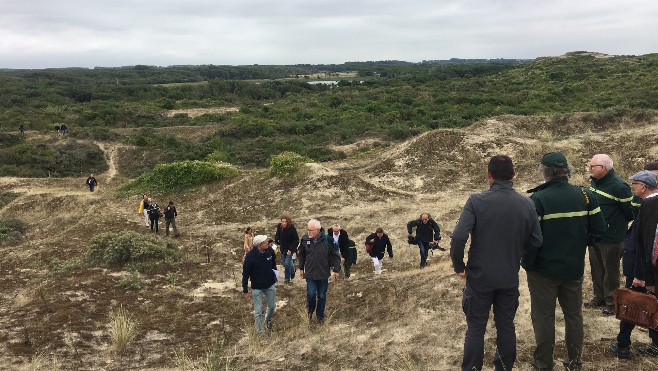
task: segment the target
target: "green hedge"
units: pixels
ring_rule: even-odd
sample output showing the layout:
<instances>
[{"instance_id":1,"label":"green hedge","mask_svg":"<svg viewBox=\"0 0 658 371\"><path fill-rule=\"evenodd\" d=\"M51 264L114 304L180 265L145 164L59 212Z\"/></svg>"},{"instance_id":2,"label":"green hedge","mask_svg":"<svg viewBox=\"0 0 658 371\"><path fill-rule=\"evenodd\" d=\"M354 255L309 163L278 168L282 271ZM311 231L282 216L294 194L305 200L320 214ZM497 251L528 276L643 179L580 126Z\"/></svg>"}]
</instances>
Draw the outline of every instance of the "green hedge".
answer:
<instances>
[{"instance_id":1,"label":"green hedge","mask_svg":"<svg viewBox=\"0 0 658 371\"><path fill-rule=\"evenodd\" d=\"M271 157L269 161L270 165L269 170L270 175L274 177L279 177L289 175L294 173L299 170L303 164L313 161L308 158L298 154L294 152L287 151Z\"/></svg>"},{"instance_id":2,"label":"green hedge","mask_svg":"<svg viewBox=\"0 0 658 371\"><path fill-rule=\"evenodd\" d=\"M163 240L153 236L128 231L119 233L109 232L94 237L91 241L88 252L88 258L91 265L103 266L111 268L125 268L129 270L135 270L144 273L165 271L171 269L180 261L181 255L175 243L168 240Z\"/></svg>"}]
</instances>

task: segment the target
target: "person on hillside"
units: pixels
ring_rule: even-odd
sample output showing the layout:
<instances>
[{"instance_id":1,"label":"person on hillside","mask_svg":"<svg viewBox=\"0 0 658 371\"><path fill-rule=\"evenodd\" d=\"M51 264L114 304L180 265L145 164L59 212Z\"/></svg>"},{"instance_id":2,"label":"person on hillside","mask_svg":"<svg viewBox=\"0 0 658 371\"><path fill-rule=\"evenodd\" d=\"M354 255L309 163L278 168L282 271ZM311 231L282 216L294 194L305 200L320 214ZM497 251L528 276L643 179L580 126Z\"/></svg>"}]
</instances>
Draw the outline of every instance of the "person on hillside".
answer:
<instances>
[{"instance_id":1,"label":"person on hillside","mask_svg":"<svg viewBox=\"0 0 658 371\"><path fill-rule=\"evenodd\" d=\"M591 180L591 185L590 189L601 208L603 216L608 225L607 231L596 237L594 243L588 248L592 279L594 298L585 304L586 308L603 307L603 315L614 315L613 292L619 288L620 282L619 268L625 237L629 222L633 220L633 209L631 203L633 196L629 186L615 174L613 167L613 161L607 154L597 154L592 157L588 166Z\"/></svg>"},{"instance_id":2,"label":"person on hillside","mask_svg":"<svg viewBox=\"0 0 658 371\"><path fill-rule=\"evenodd\" d=\"M174 201L169 201L169 202L164 212L166 232L166 236L169 236L169 229L171 224L173 231L174 237L178 237L179 235L176 225L175 219L177 216L177 212L176 207L173 202Z\"/></svg>"},{"instance_id":3,"label":"person on hillside","mask_svg":"<svg viewBox=\"0 0 658 371\"><path fill-rule=\"evenodd\" d=\"M321 223L315 219L311 219L307 224L307 232L302 238L298 250L299 269L301 278L306 279L307 287L307 306L309 323L312 321L313 314L315 311L317 320L320 324L324 323L325 316L326 296L328 285L328 279L331 275L335 281L338 279L340 270L340 254L328 240L328 235L322 232ZM333 273L330 271L333 266Z\"/></svg>"},{"instance_id":4,"label":"person on hillside","mask_svg":"<svg viewBox=\"0 0 658 371\"><path fill-rule=\"evenodd\" d=\"M371 244L372 248L369 254L373 262L375 275L380 275L382 271L382 264L384 257L385 252L388 252L389 258L393 260L393 254L392 245L389 238L387 234L385 234L382 228L378 227L374 233L372 233L366 237L365 242Z\"/></svg>"},{"instance_id":5,"label":"person on hillside","mask_svg":"<svg viewBox=\"0 0 658 371\"><path fill-rule=\"evenodd\" d=\"M268 245L268 237L265 235L258 235L253 238L253 248L246 254L243 265L242 279L243 299L248 302L253 296L255 325L258 335L263 335L263 323L266 328L271 330L273 326L272 319L276 306L276 285L278 274L274 252ZM263 316L263 296L265 298L267 309ZM248 281L251 281L251 296L248 291Z\"/></svg>"},{"instance_id":6,"label":"person on hillside","mask_svg":"<svg viewBox=\"0 0 658 371\"><path fill-rule=\"evenodd\" d=\"M60 127L60 132L62 135L66 135L68 133L68 129L67 125L63 124Z\"/></svg>"},{"instance_id":7,"label":"person on hillside","mask_svg":"<svg viewBox=\"0 0 658 371\"><path fill-rule=\"evenodd\" d=\"M439 225L431 217L428 212L424 212L419 219L413 220L407 223L408 236L413 237L412 231L415 226L416 230L416 235L415 239L420 251L420 268L423 268L427 266L427 259L431 242L438 242L441 238Z\"/></svg>"},{"instance_id":8,"label":"person on hillside","mask_svg":"<svg viewBox=\"0 0 658 371\"><path fill-rule=\"evenodd\" d=\"M348 243L348 256L345 261L344 265L345 273L345 277L349 279L351 275L351 267L357 264L358 251L355 240L350 239Z\"/></svg>"},{"instance_id":9,"label":"person on hillside","mask_svg":"<svg viewBox=\"0 0 658 371\"><path fill-rule=\"evenodd\" d=\"M297 231L291 218L285 214L280 217L280 222L277 226L274 239L274 242L279 246L282 263L284 270L284 284L290 284L295 272L295 269L293 261L293 254L296 253L299 242L299 236Z\"/></svg>"},{"instance_id":10,"label":"person on hillside","mask_svg":"<svg viewBox=\"0 0 658 371\"><path fill-rule=\"evenodd\" d=\"M22 121L19 125L19 133L22 135L24 135L25 129L24 123Z\"/></svg>"},{"instance_id":11,"label":"person on hillside","mask_svg":"<svg viewBox=\"0 0 658 371\"><path fill-rule=\"evenodd\" d=\"M340 274L340 278L349 278L349 268L346 268L346 263L349 257L349 237L347 232L338 224L333 224L329 231L328 231L330 239L333 241L334 246L338 248L341 256L341 262L342 268Z\"/></svg>"},{"instance_id":12,"label":"person on hillside","mask_svg":"<svg viewBox=\"0 0 658 371\"><path fill-rule=\"evenodd\" d=\"M245 231L243 245L244 253L242 261L244 262L246 255L252 249L254 234L253 230L251 227L247 227Z\"/></svg>"},{"instance_id":13,"label":"person on hillside","mask_svg":"<svg viewBox=\"0 0 658 371\"><path fill-rule=\"evenodd\" d=\"M645 282L645 268L642 260L643 249L638 244L637 234L639 219L637 215L627 232L624 247L622 261L623 273L626 278L625 287L640 292L647 292ZM656 175L653 171L643 170L630 177L631 181L631 188L635 196L643 200L647 200L658 196L657 181ZM630 347L631 343L631 334L635 325L624 321L620 321L620 329L615 341L609 346L609 350L620 359L631 359ZM658 355L658 329L649 329L649 336L652 341L651 345L637 347L638 352L654 356Z\"/></svg>"},{"instance_id":14,"label":"person on hillside","mask_svg":"<svg viewBox=\"0 0 658 371\"><path fill-rule=\"evenodd\" d=\"M144 217L146 227L149 228L150 226L150 221L148 213L148 211L150 207L149 199L146 193L142 195L142 199L140 202L138 214Z\"/></svg>"},{"instance_id":15,"label":"person on hillside","mask_svg":"<svg viewBox=\"0 0 658 371\"><path fill-rule=\"evenodd\" d=\"M87 178L86 183L89 188L90 192L94 192L95 186L96 188L98 184L97 181L93 175L94 174L89 174L91 175Z\"/></svg>"},{"instance_id":16,"label":"person on hillside","mask_svg":"<svg viewBox=\"0 0 658 371\"><path fill-rule=\"evenodd\" d=\"M161 211L158 205L150 198L149 197L148 201L150 205L148 212L150 222L150 226L151 232L153 232L155 226L155 233L159 233L159 220Z\"/></svg>"},{"instance_id":17,"label":"person on hillside","mask_svg":"<svg viewBox=\"0 0 658 371\"><path fill-rule=\"evenodd\" d=\"M514 190L512 180L516 174L510 157L503 155L496 155L491 158L488 164L486 177L490 186L489 190L471 195L464 206L457 225L452 235L450 253L454 270L457 275L466 281L463 293L462 305L467 324L462 365L462 370L482 370L484 354L484 337L490 312L493 305L495 325L497 334L494 366L495 370L512 370L516 359L516 340L514 320L519 301L519 262L523 252L538 250L542 243L542 236L534 204L529 198L522 196ZM467 264L464 264L464 251L470 234L470 245Z\"/></svg>"},{"instance_id":18,"label":"person on hillside","mask_svg":"<svg viewBox=\"0 0 658 371\"><path fill-rule=\"evenodd\" d=\"M599 235L605 232L607 227L597 200L591 191L569 184L570 169L566 157L560 152L549 152L543 156L540 162L540 172L546 183L528 191L535 205L543 236L543 242L539 250L528 251L523 254L522 265L526 269L531 302L531 316L536 342L532 364L535 369L544 370L553 370L553 352L555 344L555 319L556 299L560 304L564 316L567 359L562 363L570 370L582 368L582 352L584 333L582 307L582 288L587 240L590 234Z\"/></svg>"}]
</instances>

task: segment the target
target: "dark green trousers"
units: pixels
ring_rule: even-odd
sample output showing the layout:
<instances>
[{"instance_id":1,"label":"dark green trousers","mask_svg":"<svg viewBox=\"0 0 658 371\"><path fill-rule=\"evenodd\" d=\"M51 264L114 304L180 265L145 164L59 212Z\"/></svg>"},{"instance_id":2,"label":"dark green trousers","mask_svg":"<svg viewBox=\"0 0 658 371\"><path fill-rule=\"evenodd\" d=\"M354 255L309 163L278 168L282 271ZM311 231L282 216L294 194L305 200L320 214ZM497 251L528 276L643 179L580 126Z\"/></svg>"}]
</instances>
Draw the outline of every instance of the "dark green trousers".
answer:
<instances>
[{"instance_id":1,"label":"dark green trousers","mask_svg":"<svg viewBox=\"0 0 658 371\"><path fill-rule=\"evenodd\" d=\"M604 300L606 305L614 305L613 294L620 286L620 261L624 243L608 243L596 242L594 246L588 247L589 258L593 285L594 297L595 301Z\"/></svg>"},{"instance_id":2,"label":"dark green trousers","mask_svg":"<svg viewBox=\"0 0 658 371\"><path fill-rule=\"evenodd\" d=\"M584 335L582 308L582 278L569 281L560 281L548 279L533 271L527 271L527 279L531 301L531 318L535 335L536 345L533 360L533 366L540 370L553 370L553 353L555 342L555 320L556 300L558 301L564 315L565 323L565 339L568 356L563 363L569 365L569 369L581 369L581 358Z\"/></svg>"}]
</instances>

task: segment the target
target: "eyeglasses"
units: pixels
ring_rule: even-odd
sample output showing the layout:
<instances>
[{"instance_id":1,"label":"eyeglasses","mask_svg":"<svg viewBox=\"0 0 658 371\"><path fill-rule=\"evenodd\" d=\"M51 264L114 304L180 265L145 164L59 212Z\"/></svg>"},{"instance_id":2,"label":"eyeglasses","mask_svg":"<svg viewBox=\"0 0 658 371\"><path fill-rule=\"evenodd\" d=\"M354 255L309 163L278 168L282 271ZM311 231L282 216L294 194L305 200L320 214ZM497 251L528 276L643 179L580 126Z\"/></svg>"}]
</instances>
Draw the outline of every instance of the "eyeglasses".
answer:
<instances>
[{"instance_id":1,"label":"eyeglasses","mask_svg":"<svg viewBox=\"0 0 658 371\"><path fill-rule=\"evenodd\" d=\"M428 219L422 219L422 221L428 221Z\"/></svg>"},{"instance_id":2,"label":"eyeglasses","mask_svg":"<svg viewBox=\"0 0 658 371\"><path fill-rule=\"evenodd\" d=\"M645 184L641 182L633 182L630 184L634 186L636 185L640 185L645 186Z\"/></svg>"},{"instance_id":3,"label":"eyeglasses","mask_svg":"<svg viewBox=\"0 0 658 371\"><path fill-rule=\"evenodd\" d=\"M317 230L318 229L307 229L308 232L309 230L309 232Z\"/></svg>"},{"instance_id":4,"label":"eyeglasses","mask_svg":"<svg viewBox=\"0 0 658 371\"><path fill-rule=\"evenodd\" d=\"M588 165L587 167L591 170L596 167L604 167L604 165Z\"/></svg>"}]
</instances>

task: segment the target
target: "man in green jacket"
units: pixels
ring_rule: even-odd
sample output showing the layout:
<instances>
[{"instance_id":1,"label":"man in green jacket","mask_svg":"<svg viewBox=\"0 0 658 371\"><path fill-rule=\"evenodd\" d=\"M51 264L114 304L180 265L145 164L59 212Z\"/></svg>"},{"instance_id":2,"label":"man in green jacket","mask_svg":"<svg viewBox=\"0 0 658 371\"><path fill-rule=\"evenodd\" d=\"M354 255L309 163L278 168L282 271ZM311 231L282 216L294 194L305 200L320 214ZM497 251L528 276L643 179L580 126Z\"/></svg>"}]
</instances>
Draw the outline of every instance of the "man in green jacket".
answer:
<instances>
[{"instance_id":1,"label":"man in green jacket","mask_svg":"<svg viewBox=\"0 0 658 371\"><path fill-rule=\"evenodd\" d=\"M614 315L614 309L613 292L620 287L620 259L629 222L633 220L633 208L631 204L633 197L629 185L615 174L612 158L605 154L597 154L590 159L589 169L591 180L591 185L590 189L593 193L601 208L604 217L608 225L607 231L603 234L596 237L594 244L588 248L593 286L594 298L584 306L589 307L604 306L603 311L604 315Z\"/></svg>"},{"instance_id":2,"label":"man in green jacket","mask_svg":"<svg viewBox=\"0 0 658 371\"><path fill-rule=\"evenodd\" d=\"M582 308L582 287L587 239L588 233L600 234L606 231L606 225L597 201L591 192L568 183L568 178L571 174L566 158L560 152L549 152L542 157L540 169L546 183L528 191L535 205L543 236L543 245L537 250L531 250L523 254L522 264L527 272L527 279L531 301L531 317L535 334L536 346L533 357L534 369L547 370L553 369L553 352L555 340L555 314L556 300L559 300L564 315L567 358L563 364L570 369L580 368L581 364L581 357L584 334Z\"/></svg>"}]
</instances>

